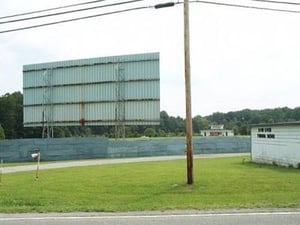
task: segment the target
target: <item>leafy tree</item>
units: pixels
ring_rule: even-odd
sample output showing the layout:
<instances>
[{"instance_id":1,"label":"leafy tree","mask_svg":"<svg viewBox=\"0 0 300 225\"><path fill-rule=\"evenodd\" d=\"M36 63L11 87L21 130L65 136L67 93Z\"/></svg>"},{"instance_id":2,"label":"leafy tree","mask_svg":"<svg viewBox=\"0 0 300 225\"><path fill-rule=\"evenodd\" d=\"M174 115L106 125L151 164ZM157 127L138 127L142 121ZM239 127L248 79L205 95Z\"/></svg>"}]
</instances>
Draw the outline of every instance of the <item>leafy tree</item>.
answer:
<instances>
[{"instance_id":1,"label":"leafy tree","mask_svg":"<svg viewBox=\"0 0 300 225\"><path fill-rule=\"evenodd\" d=\"M3 139L5 139L5 134L4 130L1 125L0 123L0 140Z\"/></svg>"},{"instance_id":2,"label":"leafy tree","mask_svg":"<svg viewBox=\"0 0 300 225\"><path fill-rule=\"evenodd\" d=\"M293 109L286 107L281 108L258 110L254 110L246 109L238 111L225 113L217 112L209 116L202 117L198 115L193 118L193 130L196 135L201 130L208 129L210 124L224 124L225 128L234 130L234 134L249 135L251 124L285 122L300 121L300 107ZM41 138L42 132L42 127L23 127L23 95L19 92L15 92L11 94L8 93L0 97L0 122L2 129L6 139L19 138ZM178 116L177 117L169 116L166 111L160 111L160 125L154 127L152 126L126 126L126 137L139 137L143 135L152 136L180 136L185 134L185 119ZM104 126L88 127L60 127L54 129L54 137L88 136L95 135L98 136L104 136L112 138L115 136L115 130L114 126Z\"/></svg>"},{"instance_id":3,"label":"leafy tree","mask_svg":"<svg viewBox=\"0 0 300 225\"><path fill-rule=\"evenodd\" d=\"M293 114L293 118L297 121L299 121L300 119L300 107L296 107L298 108L295 108Z\"/></svg>"},{"instance_id":4,"label":"leafy tree","mask_svg":"<svg viewBox=\"0 0 300 225\"><path fill-rule=\"evenodd\" d=\"M170 120L169 116L166 111L161 111L160 114L160 126L159 124L160 129L165 131L166 133L170 132L171 128L170 127Z\"/></svg>"},{"instance_id":5,"label":"leafy tree","mask_svg":"<svg viewBox=\"0 0 300 225\"><path fill-rule=\"evenodd\" d=\"M23 128L24 132L23 138L41 138L42 136L42 128L40 127L25 127L27 128Z\"/></svg>"},{"instance_id":6,"label":"leafy tree","mask_svg":"<svg viewBox=\"0 0 300 225\"><path fill-rule=\"evenodd\" d=\"M167 135L165 131L161 129L158 129L158 136L161 137L166 137Z\"/></svg>"},{"instance_id":7,"label":"leafy tree","mask_svg":"<svg viewBox=\"0 0 300 225\"><path fill-rule=\"evenodd\" d=\"M64 129L61 127L56 127L58 128L54 128L55 139L56 138L61 138L65 137L65 129Z\"/></svg>"},{"instance_id":8,"label":"leafy tree","mask_svg":"<svg viewBox=\"0 0 300 225\"><path fill-rule=\"evenodd\" d=\"M204 117L199 116L201 115L197 115L197 116L193 118L192 123L193 121L193 129L194 133L200 133L200 130L203 130L208 129L211 122L206 118Z\"/></svg>"},{"instance_id":9,"label":"leafy tree","mask_svg":"<svg viewBox=\"0 0 300 225\"><path fill-rule=\"evenodd\" d=\"M150 137L155 137L156 133L155 129L151 127L149 127L145 129L144 134L145 136Z\"/></svg>"},{"instance_id":10,"label":"leafy tree","mask_svg":"<svg viewBox=\"0 0 300 225\"><path fill-rule=\"evenodd\" d=\"M20 92L16 92L12 94L7 93L3 96L0 97L0 122L2 126L5 131L6 137L8 139L16 138L20 138L23 137L23 97L21 93Z\"/></svg>"}]
</instances>

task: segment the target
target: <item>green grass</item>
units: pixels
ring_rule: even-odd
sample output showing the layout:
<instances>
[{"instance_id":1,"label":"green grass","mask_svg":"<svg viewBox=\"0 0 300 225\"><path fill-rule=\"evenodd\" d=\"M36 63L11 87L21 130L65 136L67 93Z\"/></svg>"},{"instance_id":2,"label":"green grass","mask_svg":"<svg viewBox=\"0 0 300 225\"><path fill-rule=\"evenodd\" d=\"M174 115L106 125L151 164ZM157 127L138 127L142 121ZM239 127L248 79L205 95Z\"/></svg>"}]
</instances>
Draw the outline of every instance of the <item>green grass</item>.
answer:
<instances>
[{"instance_id":1,"label":"green grass","mask_svg":"<svg viewBox=\"0 0 300 225\"><path fill-rule=\"evenodd\" d=\"M126 211L149 210L184 209L246 208L262 207L266 208L285 207L300 207L300 170L296 169L259 165L248 162L244 163L241 157L233 158L209 159L200 159L194 160L194 171L195 185L186 185L186 160L109 165L71 168L67 169L45 170L40 172L40 178L37 182L34 178L34 172L26 172L11 174L4 174L0 188L0 212L42 212L99 211Z\"/></svg>"}]
</instances>

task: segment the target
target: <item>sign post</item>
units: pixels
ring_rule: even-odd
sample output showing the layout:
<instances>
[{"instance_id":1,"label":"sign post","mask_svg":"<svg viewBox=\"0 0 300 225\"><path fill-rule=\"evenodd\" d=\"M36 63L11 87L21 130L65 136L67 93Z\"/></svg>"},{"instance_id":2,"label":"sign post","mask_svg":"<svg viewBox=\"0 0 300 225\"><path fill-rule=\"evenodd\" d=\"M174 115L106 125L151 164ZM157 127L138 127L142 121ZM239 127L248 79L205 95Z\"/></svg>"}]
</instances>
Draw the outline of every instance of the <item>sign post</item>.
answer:
<instances>
[{"instance_id":1,"label":"sign post","mask_svg":"<svg viewBox=\"0 0 300 225\"><path fill-rule=\"evenodd\" d=\"M35 149L36 152L31 154L31 157L35 160L37 160L37 164L36 175L36 180L40 179L39 178L39 174L40 160L40 149Z\"/></svg>"}]
</instances>

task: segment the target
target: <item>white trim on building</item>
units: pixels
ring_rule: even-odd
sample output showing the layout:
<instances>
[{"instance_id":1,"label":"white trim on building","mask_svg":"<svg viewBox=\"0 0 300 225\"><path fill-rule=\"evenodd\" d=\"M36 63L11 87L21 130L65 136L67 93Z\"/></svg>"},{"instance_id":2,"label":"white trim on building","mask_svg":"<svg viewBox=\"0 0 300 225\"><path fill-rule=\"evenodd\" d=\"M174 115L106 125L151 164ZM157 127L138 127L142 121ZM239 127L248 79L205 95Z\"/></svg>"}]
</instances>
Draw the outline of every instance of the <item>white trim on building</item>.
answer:
<instances>
[{"instance_id":1,"label":"white trim on building","mask_svg":"<svg viewBox=\"0 0 300 225\"><path fill-rule=\"evenodd\" d=\"M224 129L224 125L210 125L211 129L205 130L200 130L200 135L205 136L234 136L234 134L233 130L230 130Z\"/></svg>"}]
</instances>

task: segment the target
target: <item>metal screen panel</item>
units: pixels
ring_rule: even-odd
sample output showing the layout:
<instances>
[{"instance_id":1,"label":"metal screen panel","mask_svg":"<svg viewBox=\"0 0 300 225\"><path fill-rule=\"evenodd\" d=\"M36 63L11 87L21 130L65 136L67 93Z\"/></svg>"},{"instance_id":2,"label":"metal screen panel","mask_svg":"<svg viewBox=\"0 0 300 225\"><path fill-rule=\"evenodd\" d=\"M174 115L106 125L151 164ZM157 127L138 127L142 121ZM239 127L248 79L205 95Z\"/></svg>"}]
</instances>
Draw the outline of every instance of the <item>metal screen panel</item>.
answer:
<instances>
[{"instance_id":1,"label":"metal screen panel","mask_svg":"<svg viewBox=\"0 0 300 225\"><path fill-rule=\"evenodd\" d=\"M160 92L159 53L148 53L141 54L105 57L36 64L23 66L24 113L24 126L29 127L33 127L44 126L47 122L52 126L104 125L158 125L160 117Z\"/></svg>"}]
</instances>

